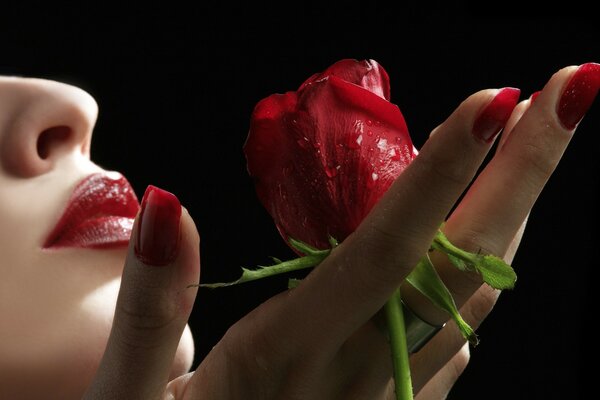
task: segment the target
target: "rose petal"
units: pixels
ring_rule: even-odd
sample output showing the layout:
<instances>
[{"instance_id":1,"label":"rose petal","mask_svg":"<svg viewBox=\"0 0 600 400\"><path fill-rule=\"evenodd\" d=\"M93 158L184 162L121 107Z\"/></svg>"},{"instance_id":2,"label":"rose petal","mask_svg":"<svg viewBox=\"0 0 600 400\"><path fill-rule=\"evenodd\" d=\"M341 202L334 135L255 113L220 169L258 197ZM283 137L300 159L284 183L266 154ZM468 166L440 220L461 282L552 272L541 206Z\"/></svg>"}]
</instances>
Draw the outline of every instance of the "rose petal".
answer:
<instances>
[{"instance_id":1,"label":"rose petal","mask_svg":"<svg viewBox=\"0 0 600 400\"><path fill-rule=\"evenodd\" d=\"M327 248L329 235L341 241L354 230L395 179L416 155L403 117L398 107L386 100L381 94L390 93L387 73L375 61L342 60L320 74L315 74L304 82L297 93L289 92L285 95L273 95L259 102L253 114L248 139L244 149L248 162L249 174L254 177L258 196L273 218L284 239L291 236L319 248Z\"/></svg>"}]
</instances>

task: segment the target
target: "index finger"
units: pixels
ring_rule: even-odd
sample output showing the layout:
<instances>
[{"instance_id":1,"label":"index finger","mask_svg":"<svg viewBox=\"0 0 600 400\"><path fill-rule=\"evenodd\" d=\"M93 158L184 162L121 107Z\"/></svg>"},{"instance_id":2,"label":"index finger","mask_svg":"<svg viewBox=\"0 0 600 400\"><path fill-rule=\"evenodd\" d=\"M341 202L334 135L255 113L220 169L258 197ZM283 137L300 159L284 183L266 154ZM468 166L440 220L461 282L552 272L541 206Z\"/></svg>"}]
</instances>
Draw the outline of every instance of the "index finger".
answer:
<instances>
[{"instance_id":1,"label":"index finger","mask_svg":"<svg viewBox=\"0 0 600 400\"><path fill-rule=\"evenodd\" d=\"M134 225L115 312L112 328L104 354L95 377L84 397L86 399L123 398L157 399L162 397L171 372L184 373L178 365L175 371L174 359L196 296L197 289L186 289L186 284L199 280L199 237L192 219L173 194L149 185L143 198L141 210Z\"/></svg>"}]
</instances>

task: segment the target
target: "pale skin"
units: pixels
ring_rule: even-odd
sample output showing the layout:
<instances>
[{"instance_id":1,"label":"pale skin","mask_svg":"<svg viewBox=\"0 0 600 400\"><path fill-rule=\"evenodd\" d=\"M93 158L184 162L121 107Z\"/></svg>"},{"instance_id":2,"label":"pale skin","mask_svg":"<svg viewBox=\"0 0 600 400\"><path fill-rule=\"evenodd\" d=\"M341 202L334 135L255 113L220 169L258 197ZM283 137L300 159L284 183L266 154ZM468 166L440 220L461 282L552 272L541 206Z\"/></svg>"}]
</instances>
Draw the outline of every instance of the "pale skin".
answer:
<instances>
[{"instance_id":1,"label":"pale skin","mask_svg":"<svg viewBox=\"0 0 600 400\"><path fill-rule=\"evenodd\" d=\"M517 249L531 208L557 165L574 132L563 127L554 111L563 88L578 67L571 66L554 73L533 105L528 98L517 105L500 138L498 150L452 214L446 217L461 194L469 185L492 145L477 139L471 133L474 119L496 94L498 89L481 90L467 98L432 134L416 158L357 229L295 289L283 292L264 303L232 326L195 371L189 372L194 347L187 323L198 289L185 287L200 280L199 235L189 214L183 209L180 226L180 248L173 262L163 267L146 266L136 258L132 247L107 251L73 249L48 257L35 247L54 222L74 182L99 168L89 160L89 141L97 110L92 98L80 89L48 81L0 78L0 157L7 158L7 146L22 145L20 162L0 160L0 272L0 319L16 323L0 327L0 353L12 356L0 358L0 393L8 392L20 398L77 398L94 399L393 399L392 367L387 339L375 322L378 312L428 248L436 230L446 218L445 234L463 249L497 254L510 263ZM469 362L469 348L451 321L421 350L410 358L416 400L444 399ZM482 284L478 276L458 272L440 257L436 264L468 322L476 328L492 310L499 293ZM69 126L76 135L52 145L50 156L41 161L32 146L23 145L36 140L35 132L59 125ZM433 323L445 323L449 318L417 294L402 286L406 300L421 317ZM30 134L26 141L15 138L13 120L21 114ZM51 112L31 111L35 99L45 99ZM49 199L41 205L29 199L42 194ZM131 243L138 233L135 223Z\"/></svg>"}]
</instances>

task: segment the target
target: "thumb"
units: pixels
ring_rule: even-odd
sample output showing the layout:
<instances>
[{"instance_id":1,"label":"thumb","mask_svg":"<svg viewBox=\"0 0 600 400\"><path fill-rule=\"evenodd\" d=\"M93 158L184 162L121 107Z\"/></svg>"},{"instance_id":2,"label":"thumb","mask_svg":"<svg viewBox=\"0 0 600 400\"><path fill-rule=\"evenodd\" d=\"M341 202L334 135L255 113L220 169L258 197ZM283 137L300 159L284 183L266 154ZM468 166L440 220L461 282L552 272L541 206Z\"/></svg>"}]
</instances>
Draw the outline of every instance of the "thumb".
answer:
<instances>
[{"instance_id":1,"label":"thumb","mask_svg":"<svg viewBox=\"0 0 600 400\"><path fill-rule=\"evenodd\" d=\"M176 350L193 306L197 292L197 288L186 288L190 284L199 282L199 236L191 218L173 194L149 185L142 199L141 208L134 225L117 301L113 324L105 352L96 375L83 399L160 399L166 387Z\"/></svg>"}]
</instances>

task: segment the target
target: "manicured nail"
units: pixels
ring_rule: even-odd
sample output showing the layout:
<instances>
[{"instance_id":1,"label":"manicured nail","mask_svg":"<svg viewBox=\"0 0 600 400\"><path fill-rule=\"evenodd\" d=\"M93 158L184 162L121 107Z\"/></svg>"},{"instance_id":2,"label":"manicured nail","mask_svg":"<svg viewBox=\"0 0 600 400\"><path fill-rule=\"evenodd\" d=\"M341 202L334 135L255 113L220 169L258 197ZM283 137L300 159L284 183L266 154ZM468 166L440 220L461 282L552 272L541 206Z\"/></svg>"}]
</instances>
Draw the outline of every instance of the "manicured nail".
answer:
<instances>
[{"instance_id":1,"label":"manicured nail","mask_svg":"<svg viewBox=\"0 0 600 400\"><path fill-rule=\"evenodd\" d=\"M573 75L563 92L557 107L557 114L561 123L565 128L570 130L574 129L581 120L592 104L600 87L600 64L594 63L587 63L581 65Z\"/></svg>"},{"instance_id":2,"label":"manicured nail","mask_svg":"<svg viewBox=\"0 0 600 400\"><path fill-rule=\"evenodd\" d=\"M530 99L530 105L533 104L541 92L541 90L539 91L537 91L531 94Z\"/></svg>"},{"instance_id":3,"label":"manicured nail","mask_svg":"<svg viewBox=\"0 0 600 400\"><path fill-rule=\"evenodd\" d=\"M474 122L473 129L473 134L478 138L486 142L491 142L504 127L518 101L520 93L520 89L516 88L509 87L500 89L493 99L483 110Z\"/></svg>"},{"instance_id":4,"label":"manicured nail","mask_svg":"<svg viewBox=\"0 0 600 400\"><path fill-rule=\"evenodd\" d=\"M179 237L181 210L181 206L179 201L175 195L154 186L148 186L142 199L141 209L139 221L137 240L135 244L135 253L138 258L146 264L158 266L167 264L175 258L178 252L179 246Z\"/></svg>"}]
</instances>

